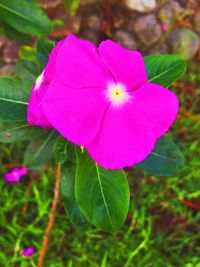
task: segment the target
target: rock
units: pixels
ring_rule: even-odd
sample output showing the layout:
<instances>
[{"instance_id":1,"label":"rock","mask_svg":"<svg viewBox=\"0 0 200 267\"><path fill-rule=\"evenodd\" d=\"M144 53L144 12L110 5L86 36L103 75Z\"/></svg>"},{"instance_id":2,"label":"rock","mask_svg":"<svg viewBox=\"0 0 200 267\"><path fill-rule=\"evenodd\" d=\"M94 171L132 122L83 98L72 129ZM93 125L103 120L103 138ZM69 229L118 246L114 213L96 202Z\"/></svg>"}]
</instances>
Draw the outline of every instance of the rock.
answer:
<instances>
[{"instance_id":1,"label":"rock","mask_svg":"<svg viewBox=\"0 0 200 267\"><path fill-rule=\"evenodd\" d=\"M93 4L99 2L99 0L80 0L81 5L86 5Z\"/></svg>"},{"instance_id":2,"label":"rock","mask_svg":"<svg viewBox=\"0 0 200 267\"><path fill-rule=\"evenodd\" d=\"M158 14L158 18L159 18L161 22L166 23L168 24L170 21L170 20L174 14L174 12L171 4L166 4L168 5L164 5L160 10Z\"/></svg>"},{"instance_id":3,"label":"rock","mask_svg":"<svg viewBox=\"0 0 200 267\"><path fill-rule=\"evenodd\" d=\"M157 45L150 50L148 52L149 55L154 55L165 54L169 53L169 51L168 46L164 43Z\"/></svg>"},{"instance_id":4,"label":"rock","mask_svg":"<svg viewBox=\"0 0 200 267\"><path fill-rule=\"evenodd\" d=\"M122 27L125 23L125 19L123 15L124 14L116 14L113 18L113 27L116 29Z\"/></svg>"},{"instance_id":5,"label":"rock","mask_svg":"<svg viewBox=\"0 0 200 267\"><path fill-rule=\"evenodd\" d=\"M82 30L79 36L81 38L85 40L88 40L97 45L99 41L99 35L95 32L89 29L85 29L83 30Z\"/></svg>"},{"instance_id":6,"label":"rock","mask_svg":"<svg viewBox=\"0 0 200 267\"><path fill-rule=\"evenodd\" d=\"M60 14L60 18L64 23L65 24L59 27L56 27L53 32L50 36L53 38L57 39L61 39L65 37L67 34L72 33L76 34L80 31L81 21L81 17L78 15L72 16L71 17L69 13L65 11L65 13Z\"/></svg>"},{"instance_id":7,"label":"rock","mask_svg":"<svg viewBox=\"0 0 200 267\"><path fill-rule=\"evenodd\" d=\"M85 18L85 20L84 24L86 28L96 31L99 31L101 27L101 21L99 17L97 15L93 14Z\"/></svg>"},{"instance_id":8,"label":"rock","mask_svg":"<svg viewBox=\"0 0 200 267\"><path fill-rule=\"evenodd\" d=\"M173 0L156 0L156 5L157 7L161 7L166 4L169 3L173 3Z\"/></svg>"},{"instance_id":9,"label":"rock","mask_svg":"<svg viewBox=\"0 0 200 267\"><path fill-rule=\"evenodd\" d=\"M112 15L113 27L116 29L118 29L122 27L127 23L129 16L130 18L130 14L129 10L128 10L122 5L114 5L112 8Z\"/></svg>"},{"instance_id":10,"label":"rock","mask_svg":"<svg viewBox=\"0 0 200 267\"><path fill-rule=\"evenodd\" d=\"M40 0L39 5L44 9L50 9L55 8L62 3L62 0Z\"/></svg>"},{"instance_id":11,"label":"rock","mask_svg":"<svg viewBox=\"0 0 200 267\"><path fill-rule=\"evenodd\" d=\"M18 59L18 52L20 45L20 43L14 41L8 40L6 40L5 47L3 50L2 57L3 55L3 61L6 63L15 63Z\"/></svg>"},{"instance_id":12,"label":"rock","mask_svg":"<svg viewBox=\"0 0 200 267\"><path fill-rule=\"evenodd\" d=\"M6 38L2 36L2 38L0 35L0 56L2 56L2 52L4 48L6 45Z\"/></svg>"},{"instance_id":13,"label":"rock","mask_svg":"<svg viewBox=\"0 0 200 267\"><path fill-rule=\"evenodd\" d=\"M178 2L174 1L175 2L168 3L163 6L160 10L158 14L158 18L162 21L161 22L169 24L170 21L172 17L178 14L182 11L182 9Z\"/></svg>"},{"instance_id":14,"label":"rock","mask_svg":"<svg viewBox=\"0 0 200 267\"><path fill-rule=\"evenodd\" d=\"M194 28L196 31L200 33L200 13L197 13L194 18Z\"/></svg>"},{"instance_id":15,"label":"rock","mask_svg":"<svg viewBox=\"0 0 200 267\"><path fill-rule=\"evenodd\" d=\"M78 33L80 29L81 23L81 17L77 15L75 16L70 16L70 21L69 18L66 22L67 29L69 26L69 31L70 31L74 33Z\"/></svg>"},{"instance_id":16,"label":"rock","mask_svg":"<svg viewBox=\"0 0 200 267\"><path fill-rule=\"evenodd\" d=\"M175 12L175 14L179 14L181 12L185 10L180 4L179 2L175 1L174 0L172 7L173 5L173 9Z\"/></svg>"},{"instance_id":17,"label":"rock","mask_svg":"<svg viewBox=\"0 0 200 267\"><path fill-rule=\"evenodd\" d=\"M132 34L124 31L122 30L117 30L114 35L113 38L113 40L125 47L131 50L133 50L137 48L137 44Z\"/></svg>"},{"instance_id":18,"label":"rock","mask_svg":"<svg viewBox=\"0 0 200 267\"><path fill-rule=\"evenodd\" d=\"M156 5L156 1L154 0L125 0L125 3L128 8L135 11L143 13L150 12L155 9Z\"/></svg>"},{"instance_id":19,"label":"rock","mask_svg":"<svg viewBox=\"0 0 200 267\"><path fill-rule=\"evenodd\" d=\"M134 22L133 29L142 43L146 46L150 46L154 44L161 38L162 34L162 30L160 25L157 21L156 17L152 14L149 15L141 16Z\"/></svg>"},{"instance_id":20,"label":"rock","mask_svg":"<svg viewBox=\"0 0 200 267\"><path fill-rule=\"evenodd\" d=\"M179 28L170 33L169 38L169 44L173 53L176 53L181 55L186 59L190 59L193 57L194 57L198 50L200 45L200 40L198 35L192 31L186 28Z\"/></svg>"},{"instance_id":21,"label":"rock","mask_svg":"<svg viewBox=\"0 0 200 267\"><path fill-rule=\"evenodd\" d=\"M191 0L186 2L189 2L187 4L187 8L190 9L199 9L199 0Z\"/></svg>"},{"instance_id":22,"label":"rock","mask_svg":"<svg viewBox=\"0 0 200 267\"><path fill-rule=\"evenodd\" d=\"M3 66L0 68L0 76L14 76L15 72L15 66L12 64L7 64Z\"/></svg>"}]
</instances>

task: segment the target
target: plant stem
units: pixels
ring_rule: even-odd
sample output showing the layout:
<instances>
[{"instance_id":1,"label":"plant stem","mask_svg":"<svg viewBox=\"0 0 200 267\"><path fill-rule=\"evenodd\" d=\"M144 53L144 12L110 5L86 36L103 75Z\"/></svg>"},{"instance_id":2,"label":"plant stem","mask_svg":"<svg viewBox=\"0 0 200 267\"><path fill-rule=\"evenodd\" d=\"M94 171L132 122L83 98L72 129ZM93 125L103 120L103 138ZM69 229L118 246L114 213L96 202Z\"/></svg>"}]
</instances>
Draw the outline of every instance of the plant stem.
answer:
<instances>
[{"instance_id":1,"label":"plant stem","mask_svg":"<svg viewBox=\"0 0 200 267\"><path fill-rule=\"evenodd\" d=\"M38 262L37 267L42 267L47 249L48 244L51 232L54 222L55 213L59 199L60 193L60 189L61 171L61 167L59 164L57 168L56 179L54 189L54 195L52 204L49 216L48 224L47 225L44 236L43 237L43 242Z\"/></svg>"},{"instance_id":2,"label":"plant stem","mask_svg":"<svg viewBox=\"0 0 200 267\"><path fill-rule=\"evenodd\" d=\"M33 186L37 181L35 178L34 180L32 180L28 183L27 188L27 190L25 194L26 199L30 194ZM26 202L22 207L22 216L25 217L27 213L29 205L29 202Z\"/></svg>"}]
</instances>

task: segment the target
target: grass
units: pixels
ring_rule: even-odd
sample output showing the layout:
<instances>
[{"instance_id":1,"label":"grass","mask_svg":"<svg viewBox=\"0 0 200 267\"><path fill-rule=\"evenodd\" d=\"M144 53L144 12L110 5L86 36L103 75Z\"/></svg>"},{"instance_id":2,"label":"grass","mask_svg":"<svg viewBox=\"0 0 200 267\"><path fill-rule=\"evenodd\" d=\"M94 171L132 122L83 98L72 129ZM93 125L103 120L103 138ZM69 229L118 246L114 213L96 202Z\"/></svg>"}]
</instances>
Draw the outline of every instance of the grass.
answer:
<instances>
[{"instance_id":1,"label":"grass","mask_svg":"<svg viewBox=\"0 0 200 267\"><path fill-rule=\"evenodd\" d=\"M182 80L174 89L179 96L181 108L179 118L169 133L181 148L185 156L185 167L174 177L154 177L135 169L128 172L132 196L130 211L126 223L117 234L111 235L95 229L91 226L86 226L82 228L76 227L70 224L67 218L61 200L55 218L55 222L47 252L44 266L49 267L158 267L200 267L200 174L199 163L200 131L199 100L200 90L198 86L200 78L194 66L190 67L194 70ZM0 218L0 267L36 266L49 213L54 184L54 171L50 168L46 170L42 169L37 172L31 172L18 183L14 184L5 184L3 176L0 180L0 205L1 209ZM21 162L23 151L23 144L6 145L0 144L0 159L2 163L0 170L2 174L8 170L8 164ZM19 250L33 245L36 249L36 253L29 258L22 257Z\"/></svg>"}]
</instances>

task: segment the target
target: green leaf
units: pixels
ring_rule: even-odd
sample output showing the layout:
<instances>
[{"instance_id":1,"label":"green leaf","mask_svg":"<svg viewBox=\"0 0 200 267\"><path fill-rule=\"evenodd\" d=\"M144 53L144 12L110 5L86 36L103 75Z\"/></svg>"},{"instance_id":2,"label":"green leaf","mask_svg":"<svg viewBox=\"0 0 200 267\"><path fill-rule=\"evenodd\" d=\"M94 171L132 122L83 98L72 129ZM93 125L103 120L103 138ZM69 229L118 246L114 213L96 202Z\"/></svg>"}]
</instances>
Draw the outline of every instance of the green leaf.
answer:
<instances>
[{"instance_id":1,"label":"green leaf","mask_svg":"<svg viewBox=\"0 0 200 267\"><path fill-rule=\"evenodd\" d=\"M27 80L31 82L31 89L33 85L33 84L36 79L41 73L39 68L37 64L31 61L23 60L19 60L16 65L16 76L22 79L27 81Z\"/></svg>"},{"instance_id":2,"label":"green leaf","mask_svg":"<svg viewBox=\"0 0 200 267\"><path fill-rule=\"evenodd\" d=\"M59 136L54 146L54 152L56 160L59 165L60 163L62 167L61 174L62 174L61 181L61 193L65 209L70 220L73 224L81 226L85 224L86 224L87 221L82 213L79 208L75 198L74 188L75 184L76 159L75 146L69 142L61 136Z\"/></svg>"},{"instance_id":3,"label":"green leaf","mask_svg":"<svg viewBox=\"0 0 200 267\"><path fill-rule=\"evenodd\" d=\"M159 176L171 176L176 174L182 167L184 163L184 158L178 146L174 143L168 138L164 136L164 137L160 138L157 143L152 153L143 161L136 165L137 167L154 175Z\"/></svg>"},{"instance_id":4,"label":"green leaf","mask_svg":"<svg viewBox=\"0 0 200 267\"><path fill-rule=\"evenodd\" d=\"M21 60L26 60L30 61L37 62L36 53L35 54L35 49L30 46L26 45L22 46L21 46L19 50L19 56Z\"/></svg>"},{"instance_id":5,"label":"green leaf","mask_svg":"<svg viewBox=\"0 0 200 267\"><path fill-rule=\"evenodd\" d=\"M57 163L62 165L63 164L66 162L76 163L76 154L74 150L74 145L66 140L66 139L61 136L59 136L54 146L54 153L56 160Z\"/></svg>"},{"instance_id":6,"label":"green leaf","mask_svg":"<svg viewBox=\"0 0 200 267\"><path fill-rule=\"evenodd\" d=\"M80 4L80 0L64 0L65 5L71 14L72 15L74 15L76 12Z\"/></svg>"},{"instance_id":7,"label":"green leaf","mask_svg":"<svg viewBox=\"0 0 200 267\"><path fill-rule=\"evenodd\" d=\"M52 27L51 22L48 18L46 14L35 4L30 2L28 2L25 0L14 0L10 1L4 0L0 0L0 8L1 20L5 21L8 24L17 30L24 33L34 35L41 35L48 34L52 31Z\"/></svg>"},{"instance_id":8,"label":"green leaf","mask_svg":"<svg viewBox=\"0 0 200 267\"><path fill-rule=\"evenodd\" d=\"M3 35L7 36L10 39L16 40L21 43L26 44L31 44L31 39L29 35L23 33L18 31L14 28L8 24L1 20L0 21L0 27L3 32Z\"/></svg>"},{"instance_id":9,"label":"green leaf","mask_svg":"<svg viewBox=\"0 0 200 267\"><path fill-rule=\"evenodd\" d=\"M34 127L30 127L27 123L27 105L29 98L30 93L32 86L32 82L25 79L23 80L18 77L12 78L14 77L0 77L0 141L5 143L9 143L13 142L17 140L29 140L31 136L35 136L42 131L40 128Z\"/></svg>"},{"instance_id":10,"label":"green leaf","mask_svg":"<svg viewBox=\"0 0 200 267\"><path fill-rule=\"evenodd\" d=\"M22 81L22 80L10 77L0 77L0 122L15 121L26 121L26 117L27 103L29 97L29 93L27 89L27 81ZM29 88L29 83L28 86Z\"/></svg>"},{"instance_id":11,"label":"green leaf","mask_svg":"<svg viewBox=\"0 0 200 267\"><path fill-rule=\"evenodd\" d=\"M26 121L22 121L18 122L8 122L0 123L0 142L6 143L10 143L21 140L29 140L31 136L37 135L40 133L41 129L37 127L30 127L27 123Z\"/></svg>"},{"instance_id":12,"label":"green leaf","mask_svg":"<svg viewBox=\"0 0 200 267\"><path fill-rule=\"evenodd\" d=\"M46 65L48 61L49 55L51 51L55 45L55 42L52 41L46 38L42 38L38 40L36 46L36 53L38 61L40 65L40 70L42 71Z\"/></svg>"},{"instance_id":13,"label":"green leaf","mask_svg":"<svg viewBox=\"0 0 200 267\"><path fill-rule=\"evenodd\" d=\"M19 139L23 139L24 135L25 136L27 129L29 129L29 128L26 122L22 122L20 123L0 123L0 142L9 143L14 142Z\"/></svg>"},{"instance_id":14,"label":"green leaf","mask_svg":"<svg viewBox=\"0 0 200 267\"><path fill-rule=\"evenodd\" d=\"M97 165L90 157L87 152L82 153L79 147L77 150L77 159L78 159L76 175L75 180L75 193L76 199L81 210L88 220L94 225L98 228L113 233L117 231L123 224L126 218L128 212L130 195L128 182L127 181L126 176L123 170L111 171L113 170L106 170Z\"/></svg>"},{"instance_id":15,"label":"green leaf","mask_svg":"<svg viewBox=\"0 0 200 267\"><path fill-rule=\"evenodd\" d=\"M146 56L144 59L149 82L156 83L166 87L168 87L182 75L186 70L186 62L184 59L177 55L171 55L165 54L167 55Z\"/></svg>"},{"instance_id":16,"label":"green leaf","mask_svg":"<svg viewBox=\"0 0 200 267\"><path fill-rule=\"evenodd\" d=\"M65 24L63 20L61 19L57 19L59 18L52 20L51 20L53 28L60 27L64 26Z\"/></svg>"},{"instance_id":17,"label":"green leaf","mask_svg":"<svg viewBox=\"0 0 200 267\"><path fill-rule=\"evenodd\" d=\"M64 206L68 216L71 222L76 225L81 226L85 225L87 222L86 218L85 218L80 209L75 198L74 185L75 187L75 179L76 165L71 162L66 163L63 167L62 165L61 189L61 193L63 201Z\"/></svg>"},{"instance_id":18,"label":"green leaf","mask_svg":"<svg viewBox=\"0 0 200 267\"><path fill-rule=\"evenodd\" d=\"M47 163L48 163L49 159L53 156L53 147L56 140L58 136L58 133L54 130L50 131L46 130L44 130L42 134L38 136L38 135L34 138L32 140L28 146L24 156L24 163L25 165L30 167L31 168L36 168Z\"/></svg>"},{"instance_id":19,"label":"green leaf","mask_svg":"<svg viewBox=\"0 0 200 267\"><path fill-rule=\"evenodd\" d=\"M57 164L61 164L61 165L67 161L67 149L68 143L66 139L65 139L61 136L59 136L55 143L54 148L54 153L56 160Z\"/></svg>"}]
</instances>

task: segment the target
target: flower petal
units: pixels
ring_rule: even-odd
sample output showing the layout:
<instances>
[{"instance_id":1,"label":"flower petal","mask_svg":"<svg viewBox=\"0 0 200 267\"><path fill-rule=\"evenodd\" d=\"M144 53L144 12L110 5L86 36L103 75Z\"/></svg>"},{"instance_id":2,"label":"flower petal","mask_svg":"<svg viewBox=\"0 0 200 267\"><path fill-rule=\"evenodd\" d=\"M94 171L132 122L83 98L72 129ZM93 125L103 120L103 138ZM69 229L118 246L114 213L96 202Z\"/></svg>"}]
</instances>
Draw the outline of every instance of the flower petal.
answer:
<instances>
[{"instance_id":1,"label":"flower petal","mask_svg":"<svg viewBox=\"0 0 200 267\"><path fill-rule=\"evenodd\" d=\"M4 174L5 181L8 183L12 183L19 182L21 177L24 175L26 175L28 170L27 169L26 167L18 168L17 166L15 169L14 167L11 171Z\"/></svg>"},{"instance_id":2,"label":"flower petal","mask_svg":"<svg viewBox=\"0 0 200 267\"><path fill-rule=\"evenodd\" d=\"M56 46L52 49L50 54L49 57L48 62L44 70L44 75L43 82L46 83L50 83L53 78L55 74L55 68L56 60L58 52L60 49L64 41L59 41L61 42L58 42Z\"/></svg>"},{"instance_id":3,"label":"flower petal","mask_svg":"<svg viewBox=\"0 0 200 267\"><path fill-rule=\"evenodd\" d=\"M35 248L33 247L29 247L23 250L22 251L22 255L26 257L28 257L32 256L35 252Z\"/></svg>"},{"instance_id":4,"label":"flower petal","mask_svg":"<svg viewBox=\"0 0 200 267\"><path fill-rule=\"evenodd\" d=\"M93 44L87 41L77 39L72 33L63 41L63 43L59 50L58 56L56 62L56 70L58 75L62 82L71 87L77 88L90 87L101 87L106 88L109 82L113 82L112 76L102 62L97 49Z\"/></svg>"},{"instance_id":5,"label":"flower petal","mask_svg":"<svg viewBox=\"0 0 200 267\"><path fill-rule=\"evenodd\" d=\"M55 65L57 54L63 42L64 41L60 41L52 50L49 57L48 62L42 73L37 79L34 84L30 98L28 105L27 116L28 124L31 125L35 125L40 126L46 128L52 128L52 127L48 120L41 109L40 104L45 94L48 89L48 87L52 80L55 75Z\"/></svg>"},{"instance_id":6,"label":"flower petal","mask_svg":"<svg viewBox=\"0 0 200 267\"><path fill-rule=\"evenodd\" d=\"M133 108L133 101L131 101L127 104L126 104L121 108L113 108L111 107L107 110L103 120L101 128L96 138L90 144L86 145L86 148L90 154L93 159L101 166L108 169L122 169L120 168L131 166L136 163L143 160L152 150L154 146L155 142L155 138L151 127L147 121L143 118L137 114Z\"/></svg>"},{"instance_id":7,"label":"flower petal","mask_svg":"<svg viewBox=\"0 0 200 267\"><path fill-rule=\"evenodd\" d=\"M79 145L84 145L92 141L96 135L99 129L102 117L106 109L109 104L105 96L105 92L101 89L97 88L93 88L77 89L71 88L62 83L58 78L55 78L48 90L41 104L45 115L53 126L55 128L67 139Z\"/></svg>"},{"instance_id":8,"label":"flower petal","mask_svg":"<svg viewBox=\"0 0 200 267\"><path fill-rule=\"evenodd\" d=\"M136 51L131 51L127 49L122 47L111 40L102 41L98 49L101 57L104 63L107 67L112 73L114 77L116 82L124 84L127 86L127 90L129 91L137 89L138 87L147 82L147 76L143 58L140 52Z\"/></svg>"},{"instance_id":9,"label":"flower petal","mask_svg":"<svg viewBox=\"0 0 200 267\"><path fill-rule=\"evenodd\" d=\"M175 119L178 111L178 99L176 95L172 92L165 88L159 85L151 83L147 83L137 90L133 92L133 96L135 100L133 107L142 116L146 118L150 123L154 131L156 138L158 138L168 131L169 127L171 126Z\"/></svg>"},{"instance_id":10,"label":"flower petal","mask_svg":"<svg viewBox=\"0 0 200 267\"><path fill-rule=\"evenodd\" d=\"M48 85L41 84L40 86L41 87L37 89L36 90L34 86L32 92L30 99L28 103L27 116L27 120L29 125L35 125L40 126L46 128L52 128L51 124L44 114L42 110L41 109L40 103L42 99L48 88ZM42 98L41 96L42 94Z\"/></svg>"}]
</instances>

